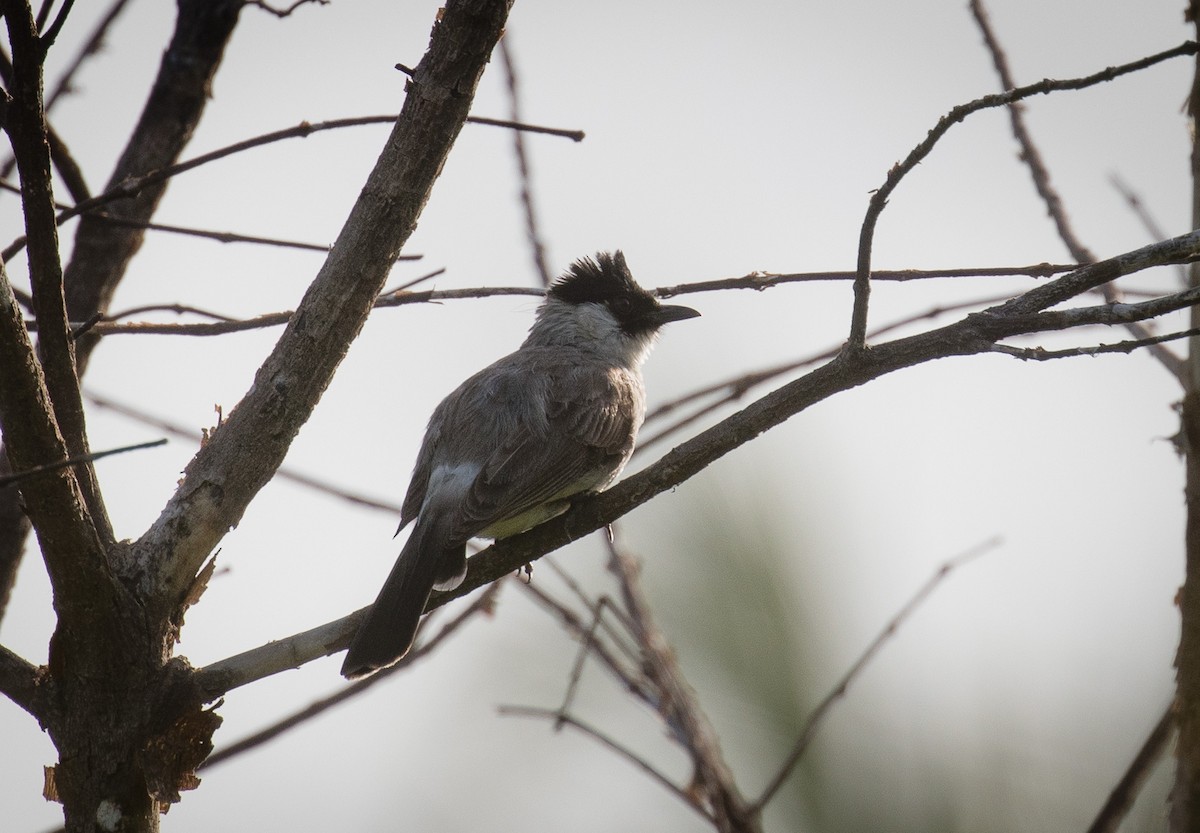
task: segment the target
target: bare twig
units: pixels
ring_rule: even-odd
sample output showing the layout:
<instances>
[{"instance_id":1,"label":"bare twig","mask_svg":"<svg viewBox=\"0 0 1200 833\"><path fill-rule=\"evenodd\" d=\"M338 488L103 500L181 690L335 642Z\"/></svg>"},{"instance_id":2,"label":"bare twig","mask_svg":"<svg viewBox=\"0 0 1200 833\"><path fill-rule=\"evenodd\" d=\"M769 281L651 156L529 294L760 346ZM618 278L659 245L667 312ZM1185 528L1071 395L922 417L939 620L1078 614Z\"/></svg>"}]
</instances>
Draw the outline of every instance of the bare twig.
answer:
<instances>
[{"instance_id":1,"label":"bare twig","mask_svg":"<svg viewBox=\"0 0 1200 833\"><path fill-rule=\"evenodd\" d=\"M713 814L696 800L694 796L675 784L648 761L600 730L571 715L555 710L534 707L510 705L503 705L498 708L500 715L538 718L551 720L557 725L566 725L576 729L595 740L631 763L666 789L710 822L715 822Z\"/></svg>"},{"instance_id":2,"label":"bare twig","mask_svg":"<svg viewBox=\"0 0 1200 833\"><path fill-rule=\"evenodd\" d=\"M48 49L52 46L65 23L68 16L74 5L74 0L64 0L63 4L60 9L53 22L44 30L39 38L43 46L43 49Z\"/></svg>"},{"instance_id":3,"label":"bare twig","mask_svg":"<svg viewBox=\"0 0 1200 833\"><path fill-rule=\"evenodd\" d=\"M649 704L650 698L644 684L635 668L625 666L627 662L635 666L637 658L622 639L614 637L614 644L625 657L620 657L603 641L594 638L590 644L589 654L600 662L626 689ZM592 627L566 605L555 599L535 582L519 582L520 586L540 604L555 615L566 629L580 641L585 640ZM588 608L593 606L588 602Z\"/></svg>"},{"instance_id":4,"label":"bare twig","mask_svg":"<svg viewBox=\"0 0 1200 833\"><path fill-rule=\"evenodd\" d=\"M303 122L292 127L270 132L225 146L193 158L128 178L102 193L81 201L59 212L57 221L60 225L70 219L116 201L134 197L147 188L204 165L238 153L288 139L305 138L317 132L360 126L396 123L397 115L386 115L334 119L315 123ZM486 124L499 124L516 129L575 138L574 132L512 123L500 123L495 120L486 120ZM9 260L26 245L26 239L22 236L9 244L0 254L5 261ZM476 117L468 117L467 122L480 122Z\"/></svg>"},{"instance_id":5,"label":"bare twig","mask_svg":"<svg viewBox=\"0 0 1200 833\"><path fill-rule=\"evenodd\" d=\"M352 504L386 512L399 516L401 507L397 504L340 488L318 478L314 478L292 470L286 466L281 466L276 476L318 492L343 500ZM117 402L110 398L91 392L85 392L85 397L90 403L166 432L174 436L199 444L204 441L201 433L160 417L153 416L140 409Z\"/></svg>"},{"instance_id":6,"label":"bare twig","mask_svg":"<svg viewBox=\"0 0 1200 833\"><path fill-rule=\"evenodd\" d=\"M853 271L826 271L822 272L788 273L753 272L743 276L696 282L674 286L660 287L653 291L657 296L664 299L679 295L727 289L749 289L759 291L782 284L804 282L850 281L856 278L857 273ZM1055 264L1043 263L1027 266L1005 267L984 267L926 270L913 269L876 271L871 274L872 281L885 281L900 282L936 279L1021 276L1039 277L1049 277L1076 269L1079 264Z\"/></svg>"},{"instance_id":7,"label":"bare twig","mask_svg":"<svg viewBox=\"0 0 1200 833\"><path fill-rule=\"evenodd\" d=\"M549 127L499 119L477 116L472 116L467 120L474 124L499 127L523 132L543 134L566 138L578 143L584 140L586 136L585 131Z\"/></svg>"},{"instance_id":8,"label":"bare twig","mask_svg":"<svg viewBox=\"0 0 1200 833\"><path fill-rule=\"evenodd\" d=\"M633 626L632 632L642 653L644 673L660 696L655 708L674 736L687 750L694 765L692 790L703 797L718 829L724 833L732 831L761 831L761 821L757 808L746 804L738 788L732 771L724 760L717 735L676 661L671 647L654 620L641 588L640 569L635 559L608 537L611 570L617 578L628 615Z\"/></svg>"},{"instance_id":9,"label":"bare twig","mask_svg":"<svg viewBox=\"0 0 1200 833\"><path fill-rule=\"evenodd\" d=\"M534 266L543 287L549 287L552 277L546 262L545 248L541 235L532 190L532 177L523 136L520 131L514 131L512 135L514 152L520 181L520 198L524 213L527 237ZM499 51L506 78L511 117L514 122L521 122L519 88L516 70L510 47L510 36L500 40Z\"/></svg>"},{"instance_id":10,"label":"bare twig","mask_svg":"<svg viewBox=\"0 0 1200 833\"><path fill-rule=\"evenodd\" d=\"M808 747L832 706L845 695L848 689L885 644L925 601L952 571L1001 545L1000 537L994 537L943 563L889 621L834 687L816 707L802 729L792 749L779 769L758 798L750 805L752 810L761 811L784 784Z\"/></svg>"},{"instance_id":11,"label":"bare twig","mask_svg":"<svg viewBox=\"0 0 1200 833\"><path fill-rule=\"evenodd\" d=\"M124 324L100 322L91 329L98 335L151 335L216 336L289 324L294 315L292 310L265 314L248 319L227 319L208 322L184 323L161 323L151 322ZM516 287L483 287L466 289L392 293L380 295L373 304L374 308L386 308L447 300L473 299L502 296L522 296L541 297L543 293L539 289ZM36 322L29 322L30 330L36 330Z\"/></svg>"},{"instance_id":12,"label":"bare twig","mask_svg":"<svg viewBox=\"0 0 1200 833\"><path fill-rule=\"evenodd\" d=\"M1151 239L1156 241L1165 239L1169 236L1147 208L1135 190L1130 186L1117 174L1112 174L1109 181L1112 185L1125 200L1131 210L1141 223ZM1187 286L1187 267L1181 265L1178 269L1181 285Z\"/></svg>"},{"instance_id":13,"label":"bare twig","mask_svg":"<svg viewBox=\"0 0 1200 833\"><path fill-rule=\"evenodd\" d=\"M1059 236L1074 259L1081 263L1096 262L1096 257L1075 232L1060 195L1052 183L1049 170L1025 123L1022 104L1014 100L1008 106L1012 132L1021 149L1020 158L1028 168L1036 190L1045 205ZM982 0L970 0L970 9L980 29L1004 90L1016 89L1015 80L1008 65L1007 57L990 25L990 21ZM1142 324L1130 323L1125 326L1134 337L1147 345L1154 356L1182 383L1184 376L1183 361L1158 343L1151 341L1152 332ZM1109 302L1119 302L1119 293L1111 283L1100 288Z\"/></svg>"},{"instance_id":14,"label":"bare twig","mask_svg":"<svg viewBox=\"0 0 1200 833\"><path fill-rule=\"evenodd\" d=\"M161 439L75 456L53 463L41 465L14 473L0 476L0 487L10 486L31 477L60 470L64 468L94 461L109 456L166 445L167 439Z\"/></svg>"},{"instance_id":15,"label":"bare twig","mask_svg":"<svg viewBox=\"0 0 1200 833\"><path fill-rule=\"evenodd\" d=\"M1087 833L1116 833L1155 765L1164 755L1175 728L1175 716L1172 708L1168 706L1108 798L1090 827Z\"/></svg>"},{"instance_id":16,"label":"bare twig","mask_svg":"<svg viewBox=\"0 0 1200 833\"><path fill-rule=\"evenodd\" d=\"M1003 93L988 95L955 107L943 116L903 161L893 166L882 185L872 195L860 232L857 267L854 288L854 305L847 347L852 351L865 347L870 287L872 248L876 224L890 197L902 179L927 157L937 143L954 125L981 110L1009 105L1023 99L1052 92L1084 89L1180 56L1197 54L1197 43L1189 41L1171 49L1083 77L1059 80L1046 79L1037 83L1012 89Z\"/></svg>"},{"instance_id":17,"label":"bare twig","mask_svg":"<svg viewBox=\"0 0 1200 833\"><path fill-rule=\"evenodd\" d=\"M1108 344L1051 350L1039 347L1023 348L1002 344L994 345L993 351L1026 360L1045 361L1055 359L1098 355L1112 353L1130 354L1135 350L1166 342L1200 335L1200 327L1166 334Z\"/></svg>"},{"instance_id":18,"label":"bare twig","mask_svg":"<svg viewBox=\"0 0 1200 833\"><path fill-rule=\"evenodd\" d=\"M129 316L129 311L107 317L92 329L98 335L150 334L206 337L241 332L286 324L292 316L292 311L273 312L247 319L236 319L180 305L173 304L145 307L145 311L192 312L218 319L217 323L143 323L120 325L115 323L117 318ZM671 286L654 290L654 294L662 298L699 292L732 289L764 289L785 283L855 279L853 272L816 272L812 273L752 273L746 276ZM486 287L410 292L404 290L437 274L438 270L395 288L384 291L376 302L376 307L390 307L447 300L473 299L507 295L543 296L542 290L525 287ZM872 279L902 281L964 277L1047 276L1067 271L1076 267L1064 265L1040 264L1031 266L934 270L894 270L875 273ZM872 335L882 334L900 325L972 305L963 304L944 307L873 331ZM36 331L36 321L28 324L31 331ZM973 304L989 303L992 299L984 299Z\"/></svg>"},{"instance_id":19,"label":"bare twig","mask_svg":"<svg viewBox=\"0 0 1200 833\"><path fill-rule=\"evenodd\" d=\"M285 7L276 7L263 0L244 0L246 5L256 7L273 15L278 18L285 18L289 16L300 7L308 4L312 4L324 6L329 4L330 0L295 0L289 5Z\"/></svg>"},{"instance_id":20,"label":"bare twig","mask_svg":"<svg viewBox=\"0 0 1200 833\"><path fill-rule=\"evenodd\" d=\"M121 226L142 228L149 230L210 239L222 243L245 243L326 253L329 249L329 244L319 244L243 234L229 231L216 231L122 218L111 215L101 211L95 211L90 214L100 220ZM422 255L417 254L409 255L402 254L397 257L398 261L421 259Z\"/></svg>"},{"instance_id":21,"label":"bare twig","mask_svg":"<svg viewBox=\"0 0 1200 833\"><path fill-rule=\"evenodd\" d=\"M808 357L783 363L708 385L660 405L646 415L646 424L663 418L682 406L714 394L722 394L719 398L651 435L640 439L635 454L661 443L696 421L724 406L740 400L752 389L771 380L836 357L841 348L835 346ZM919 321L932 319L954 311L977 308L1011 298L1010 294L975 299L955 304L935 307L876 328L867 334L873 338Z\"/></svg>"},{"instance_id":22,"label":"bare twig","mask_svg":"<svg viewBox=\"0 0 1200 833\"><path fill-rule=\"evenodd\" d=\"M4 646L0 644L0 691L17 705L39 720L44 718L41 707L38 702L38 692L39 680L37 668Z\"/></svg>"}]
</instances>

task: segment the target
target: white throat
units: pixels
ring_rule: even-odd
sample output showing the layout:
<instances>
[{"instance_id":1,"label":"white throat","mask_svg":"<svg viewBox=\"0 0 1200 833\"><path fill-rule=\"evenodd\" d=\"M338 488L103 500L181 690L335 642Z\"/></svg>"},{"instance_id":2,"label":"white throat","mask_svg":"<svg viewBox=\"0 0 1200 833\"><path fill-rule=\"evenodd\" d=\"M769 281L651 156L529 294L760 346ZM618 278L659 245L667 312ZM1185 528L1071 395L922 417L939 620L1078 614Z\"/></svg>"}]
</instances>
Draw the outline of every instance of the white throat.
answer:
<instances>
[{"instance_id":1,"label":"white throat","mask_svg":"<svg viewBox=\"0 0 1200 833\"><path fill-rule=\"evenodd\" d=\"M647 357L656 337L654 331L633 335L626 333L606 307L596 303L571 304L554 298L548 298L539 309L537 317L523 346L567 346L589 351L599 359L632 370L639 369Z\"/></svg>"}]
</instances>

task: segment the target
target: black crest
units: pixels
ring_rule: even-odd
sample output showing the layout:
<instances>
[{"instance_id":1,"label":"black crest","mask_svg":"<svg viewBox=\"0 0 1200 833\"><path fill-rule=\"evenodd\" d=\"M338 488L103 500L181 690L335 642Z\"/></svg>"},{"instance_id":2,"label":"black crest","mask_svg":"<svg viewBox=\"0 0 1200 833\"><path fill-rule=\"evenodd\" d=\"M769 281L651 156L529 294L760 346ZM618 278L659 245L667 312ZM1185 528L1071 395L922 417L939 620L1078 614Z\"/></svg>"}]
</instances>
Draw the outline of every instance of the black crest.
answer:
<instances>
[{"instance_id":1,"label":"black crest","mask_svg":"<svg viewBox=\"0 0 1200 833\"><path fill-rule=\"evenodd\" d=\"M605 305L627 333L634 334L657 329L656 313L661 308L656 299L635 282L620 250L610 253L602 252L591 258L581 258L571 265L563 276L558 279L549 290L550 296L570 304L596 303Z\"/></svg>"},{"instance_id":2,"label":"black crest","mask_svg":"<svg viewBox=\"0 0 1200 833\"><path fill-rule=\"evenodd\" d=\"M665 323L697 316L698 312L686 307L660 305L654 296L639 286L633 278L620 250L611 253L601 252L593 258L582 258L571 265L565 273L550 287L548 294L551 299L574 305L593 303L605 306L624 332L631 336L639 336L654 332Z\"/></svg>"},{"instance_id":3,"label":"black crest","mask_svg":"<svg viewBox=\"0 0 1200 833\"><path fill-rule=\"evenodd\" d=\"M592 303L604 303L623 295L649 295L635 283L622 252L618 250L612 253L600 252L593 258L584 257L574 262L562 276L554 282L549 291L553 297L571 304Z\"/></svg>"}]
</instances>

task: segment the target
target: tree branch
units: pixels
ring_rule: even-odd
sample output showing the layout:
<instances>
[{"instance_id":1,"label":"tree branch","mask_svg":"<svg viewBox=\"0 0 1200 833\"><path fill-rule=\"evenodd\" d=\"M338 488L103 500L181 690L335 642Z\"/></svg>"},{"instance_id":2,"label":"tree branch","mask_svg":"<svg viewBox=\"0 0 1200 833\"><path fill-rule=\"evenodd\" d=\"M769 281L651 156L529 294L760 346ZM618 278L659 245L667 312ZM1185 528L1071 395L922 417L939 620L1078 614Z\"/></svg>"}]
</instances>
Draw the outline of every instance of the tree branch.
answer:
<instances>
[{"instance_id":1,"label":"tree branch","mask_svg":"<svg viewBox=\"0 0 1200 833\"><path fill-rule=\"evenodd\" d=\"M1020 158L1028 168L1036 190L1046 207L1060 237L1072 257L1080 263L1093 263L1097 258L1077 235L1067 213L1062 199L1051 181L1049 170L1025 123L1023 106L1019 101L1008 105L1008 109L1013 134L1021 149ZM991 27L990 20L982 0L970 0L970 9L981 31L999 77L1002 89L1011 90L1017 86L1008 64L1007 57ZM1158 343L1151 341L1152 333L1140 324L1130 323L1125 326L1134 337L1149 346L1152 354L1182 383L1184 373L1183 361ZM1119 301L1119 295L1114 285L1108 284L1102 287L1106 300L1115 303Z\"/></svg>"},{"instance_id":2,"label":"tree branch","mask_svg":"<svg viewBox=\"0 0 1200 833\"><path fill-rule=\"evenodd\" d=\"M1168 706L1123 775L1088 829L1088 833L1116 833L1153 768L1165 753L1175 728L1175 716L1172 708Z\"/></svg>"},{"instance_id":3,"label":"tree branch","mask_svg":"<svg viewBox=\"0 0 1200 833\"><path fill-rule=\"evenodd\" d=\"M5 118L5 131L9 134L20 176L34 311L39 324L38 350L55 422L71 456L87 455L88 451L85 421L75 364L75 351L64 299L64 277L59 252L45 114L42 107L42 75L47 45L39 36L28 4L11 0L3 5L13 56L11 98ZM75 473L94 528L106 547L115 540L91 466L84 464ZM57 20L62 20L71 7L68 3L60 11Z\"/></svg>"},{"instance_id":4,"label":"tree branch","mask_svg":"<svg viewBox=\"0 0 1200 833\"><path fill-rule=\"evenodd\" d=\"M1083 77L1063 80L1046 79L1037 83L1013 89L1003 93L988 95L953 108L931 129L925 139L914 148L903 161L892 167L881 187L872 194L860 232L856 278L854 285L854 302L848 344L851 351L865 346L870 288L872 248L876 224L891 195L904 177L926 158L940 139L956 124L978 111L1008 105L1026 98L1058 91L1078 90L1109 81L1126 74L1139 71L1172 58L1197 54L1197 43L1188 41L1172 49Z\"/></svg>"},{"instance_id":5,"label":"tree branch","mask_svg":"<svg viewBox=\"0 0 1200 833\"><path fill-rule=\"evenodd\" d=\"M240 519L251 500L276 471L297 432L310 415L375 302L393 262L413 229L465 119L478 81L504 25L509 3L499 0L464 0L448 4L433 31L430 47L416 71L397 124L326 261L269 357L261 365L250 390L187 466L181 484L151 528L131 548L137 573L150 582L149 596L172 606L179 604L209 552Z\"/></svg>"},{"instance_id":6,"label":"tree branch","mask_svg":"<svg viewBox=\"0 0 1200 833\"><path fill-rule=\"evenodd\" d=\"M370 676L342 688L333 694L316 701L301 709L228 746L218 750L206 758L201 768L206 769L266 743L285 732L318 716L327 710L359 695L430 654L478 613L489 610L494 602L494 596L500 585L496 583L455 617L440 628L436 634L413 649L398 662Z\"/></svg>"},{"instance_id":7,"label":"tree branch","mask_svg":"<svg viewBox=\"0 0 1200 833\"><path fill-rule=\"evenodd\" d=\"M1036 314L1050 299L1084 293L1104 282L1151 267L1182 262L1200 255L1200 230L1078 269L1021 297L932 330L873 346L869 351L839 353L824 365L764 396L672 450L662 458L604 492L577 500L568 512L519 535L499 541L468 560L467 576L455 590L433 594L426 609L433 609L504 577L538 558L608 524L666 490L675 487L721 457L818 402L892 372L940 358L990 352L998 340L1044 330L1047 320ZM198 671L204 689L214 699L232 688L346 648L367 607L345 617L297 635L254 649ZM1103 308L1089 308L1089 316L1096 317Z\"/></svg>"},{"instance_id":8,"label":"tree branch","mask_svg":"<svg viewBox=\"0 0 1200 833\"><path fill-rule=\"evenodd\" d=\"M0 691L16 704L44 724L44 712L39 700L39 678L37 668L2 645L0 645Z\"/></svg>"},{"instance_id":9,"label":"tree branch","mask_svg":"<svg viewBox=\"0 0 1200 833\"><path fill-rule=\"evenodd\" d=\"M109 183L120 182L132 174L169 164L176 158L198 122L208 98L210 84L242 5L240 0L179 0L175 33L165 54L147 104ZM144 237L143 229L118 229L101 221L84 219L75 236L72 259L62 275L68 321L85 321L107 308L113 292ZM28 530L15 491L0 491L0 614L1 618L21 559ZM121 216L149 220L165 188L165 184L121 205ZM76 376L82 376L96 339L87 337L74 344ZM73 452L86 453L86 449L72 448Z\"/></svg>"}]
</instances>

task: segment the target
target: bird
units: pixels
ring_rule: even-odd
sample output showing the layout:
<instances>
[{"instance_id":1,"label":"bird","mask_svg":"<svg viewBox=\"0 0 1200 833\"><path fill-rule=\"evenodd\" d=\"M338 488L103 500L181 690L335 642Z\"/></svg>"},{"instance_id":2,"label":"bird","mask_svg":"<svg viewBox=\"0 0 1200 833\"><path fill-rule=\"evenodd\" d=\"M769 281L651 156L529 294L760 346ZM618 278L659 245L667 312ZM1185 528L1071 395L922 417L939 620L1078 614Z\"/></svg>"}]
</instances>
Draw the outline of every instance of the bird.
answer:
<instances>
[{"instance_id":1,"label":"bird","mask_svg":"<svg viewBox=\"0 0 1200 833\"><path fill-rule=\"evenodd\" d=\"M573 498L602 491L614 482L629 460L645 413L645 394L641 368L662 326L701 315L690 307L663 304L635 282L621 250L578 259L550 285L520 348L470 377L440 402L430 418L402 506L398 533L415 520L414 527L376 599L352 638L340 673L355 680L398 662L410 649L431 591L457 588L466 575L466 542L477 537L498 540L523 532L567 511Z\"/></svg>"}]
</instances>

